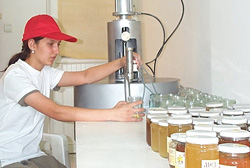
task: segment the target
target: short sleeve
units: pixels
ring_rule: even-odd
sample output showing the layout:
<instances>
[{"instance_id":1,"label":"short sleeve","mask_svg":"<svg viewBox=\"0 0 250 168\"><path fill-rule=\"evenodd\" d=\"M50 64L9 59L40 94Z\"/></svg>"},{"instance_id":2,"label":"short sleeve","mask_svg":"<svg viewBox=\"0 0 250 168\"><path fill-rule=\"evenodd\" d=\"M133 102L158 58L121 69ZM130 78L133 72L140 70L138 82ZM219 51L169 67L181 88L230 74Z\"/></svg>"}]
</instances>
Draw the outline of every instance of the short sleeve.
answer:
<instances>
[{"instance_id":1,"label":"short sleeve","mask_svg":"<svg viewBox=\"0 0 250 168\"><path fill-rule=\"evenodd\" d=\"M5 76L4 85L4 92L6 96L10 99L12 99L16 101L17 102L19 102L24 96L33 91L38 90L29 78L23 75L21 74L23 73L18 73L15 71L11 72L10 72Z\"/></svg>"}]
</instances>

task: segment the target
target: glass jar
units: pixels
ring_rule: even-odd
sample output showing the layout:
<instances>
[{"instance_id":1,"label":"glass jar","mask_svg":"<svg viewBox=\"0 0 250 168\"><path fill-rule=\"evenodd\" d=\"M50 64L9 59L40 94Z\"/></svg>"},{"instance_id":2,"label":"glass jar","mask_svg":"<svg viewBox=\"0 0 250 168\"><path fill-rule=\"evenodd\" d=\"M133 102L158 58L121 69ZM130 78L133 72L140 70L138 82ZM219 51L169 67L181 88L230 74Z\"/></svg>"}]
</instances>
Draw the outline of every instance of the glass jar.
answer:
<instances>
[{"instance_id":1,"label":"glass jar","mask_svg":"<svg viewBox=\"0 0 250 168\"><path fill-rule=\"evenodd\" d=\"M214 124L196 124L195 126L194 124L194 129L197 130L203 130L212 131L214 126L216 125Z\"/></svg>"},{"instance_id":2,"label":"glass jar","mask_svg":"<svg viewBox=\"0 0 250 168\"><path fill-rule=\"evenodd\" d=\"M226 144L221 144L218 146L219 150L219 160L220 168L229 168L227 167L234 168L249 168L250 166L249 147L245 145L238 144L232 143L224 143Z\"/></svg>"},{"instance_id":3,"label":"glass jar","mask_svg":"<svg viewBox=\"0 0 250 168\"><path fill-rule=\"evenodd\" d=\"M192 108L188 108L188 112L192 115L193 118L198 118L199 117L199 113L202 112L206 111L206 108L202 107L194 107Z\"/></svg>"},{"instance_id":4,"label":"glass jar","mask_svg":"<svg viewBox=\"0 0 250 168\"><path fill-rule=\"evenodd\" d=\"M168 119L168 129L167 146L167 151L169 154L169 144L170 144L172 140L171 139L171 135L174 133L184 133L188 130L192 129L192 119L188 118L174 118L172 117Z\"/></svg>"},{"instance_id":5,"label":"glass jar","mask_svg":"<svg viewBox=\"0 0 250 168\"><path fill-rule=\"evenodd\" d=\"M159 124L158 135L158 151L161 157L168 158L167 148L167 144L168 128L168 124L167 120L161 120L157 123Z\"/></svg>"},{"instance_id":6,"label":"glass jar","mask_svg":"<svg viewBox=\"0 0 250 168\"><path fill-rule=\"evenodd\" d=\"M186 131L186 136L207 136L216 137L216 135L217 135L215 131L211 131L201 130L190 130Z\"/></svg>"},{"instance_id":7,"label":"glass jar","mask_svg":"<svg viewBox=\"0 0 250 168\"><path fill-rule=\"evenodd\" d=\"M243 111L238 109L236 109L232 110L231 108L231 110L225 109L227 110L223 110L222 114L224 115L222 116L243 116Z\"/></svg>"},{"instance_id":8,"label":"glass jar","mask_svg":"<svg viewBox=\"0 0 250 168\"><path fill-rule=\"evenodd\" d=\"M151 120L152 123L150 124L151 136L151 147L153 151L158 152L158 135L159 127L158 122L161 120L167 119L163 117L152 117Z\"/></svg>"},{"instance_id":9,"label":"glass jar","mask_svg":"<svg viewBox=\"0 0 250 168\"><path fill-rule=\"evenodd\" d=\"M169 162L170 168L175 168L176 152L177 141L178 137L186 137L186 134L184 133L175 133L171 135L171 140L172 140L170 144L169 145Z\"/></svg>"},{"instance_id":10,"label":"glass jar","mask_svg":"<svg viewBox=\"0 0 250 168\"><path fill-rule=\"evenodd\" d=\"M186 168L210 168L208 167L215 168L219 168L219 158L218 143L218 139L217 137L199 136L190 136L186 138L186 145L185 149L186 163L185 162Z\"/></svg>"},{"instance_id":11,"label":"glass jar","mask_svg":"<svg viewBox=\"0 0 250 168\"><path fill-rule=\"evenodd\" d=\"M221 124L230 125L235 125L240 127L241 129L246 130L247 130L247 119L245 117L241 116L236 116L232 117L223 117L221 122L223 123Z\"/></svg>"},{"instance_id":12,"label":"glass jar","mask_svg":"<svg viewBox=\"0 0 250 168\"><path fill-rule=\"evenodd\" d=\"M250 136L249 132L245 130L241 130L233 131L228 130L224 131L221 131L220 134L219 140L219 144L226 143L236 143L246 145L250 147L250 143L249 140Z\"/></svg>"},{"instance_id":13,"label":"glass jar","mask_svg":"<svg viewBox=\"0 0 250 168\"><path fill-rule=\"evenodd\" d=\"M223 103L219 102L209 102L211 103L207 103L206 106L206 111L210 111L212 109L223 109Z\"/></svg>"},{"instance_id":14,"label":"glass jar","mask_svg":"<svg viewBox=\"0 0 250 168\"><path fill-rule=\"evenodd\" d=\"M146 141L149 146L151 146L151 130L150 126L152 122L151 123L151 118L154 117L162 117L164 119L165 117L165 119L169 116L165 113L166 114L162 113L164 114L158 113L148 113L146 116Z\"/></svg>"},{"instance_id":15,"label":"glass jar","mask_svg":"<svg viewBox=\"0 0 250 168\"><path fill-rule=\"evenodd\" d=\"M175 157L175 168L185 168L185 151L186 141L186 137L178 137L177 140L176 150Z\"/></svg>"}]
</instances>

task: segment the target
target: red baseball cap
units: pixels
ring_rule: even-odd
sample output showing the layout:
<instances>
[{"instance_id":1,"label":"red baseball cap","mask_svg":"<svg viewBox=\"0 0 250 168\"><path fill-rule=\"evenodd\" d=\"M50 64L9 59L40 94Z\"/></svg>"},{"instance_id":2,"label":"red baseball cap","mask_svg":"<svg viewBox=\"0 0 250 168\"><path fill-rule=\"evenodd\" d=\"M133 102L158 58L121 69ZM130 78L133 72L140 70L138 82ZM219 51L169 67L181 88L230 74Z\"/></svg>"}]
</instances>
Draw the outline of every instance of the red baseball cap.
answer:
<instances>
[{"instance_id":1,"label":"red baseball cap","mask_svg":"<svg viewBox=\"0 0 250 168\"><path fill-rule=\"evenodd\" d=\"M78 40L75 37L62 33L59 27L55 21L51 16L44 14L40 14L42 15L37 15L33 17L27 22L25 27L22 41L23 41L36 37L44 37L56 40L62 40L70 42L75 42Z\"/></svg>"}]
</instances>

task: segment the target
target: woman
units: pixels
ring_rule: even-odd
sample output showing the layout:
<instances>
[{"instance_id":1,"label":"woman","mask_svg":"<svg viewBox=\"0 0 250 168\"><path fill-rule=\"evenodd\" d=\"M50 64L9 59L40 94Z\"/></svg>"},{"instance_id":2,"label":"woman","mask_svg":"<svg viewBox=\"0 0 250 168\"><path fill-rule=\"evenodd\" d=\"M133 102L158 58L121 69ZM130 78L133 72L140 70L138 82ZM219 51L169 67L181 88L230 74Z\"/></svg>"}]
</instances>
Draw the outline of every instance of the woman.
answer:
<instances>
[{"instance_id":1,"label":"woman","mask_svg":"<svg viewBox=\"0 0 250 168\"><path fill-rule=\"evenodd\" d=\"M62 33L53 18L47 15L38 15L31 18L26 24L22 40L23 42L22 52L13 56L0 81L0 160L4 168L25 167L49 167L54 168L65 167L56 160L52 156L48 156L41 152L39 146L42 136L45 115L57 120L64 121L142 121L144 108L132 108L143 103L139 101L133 103L119 102L114 108L108 109L88 109L75 107L71 107L57 104L50 99L49 100L50 90L65 86L75 86L95 82L102 79L124 66L126 62L125 58L118 59L103 65L98 66L79 72L64 72L51 67L56 57L59 53L59 47L61 40L72 42L76 42L77 38Z\"/></svg>"}]
</instances>

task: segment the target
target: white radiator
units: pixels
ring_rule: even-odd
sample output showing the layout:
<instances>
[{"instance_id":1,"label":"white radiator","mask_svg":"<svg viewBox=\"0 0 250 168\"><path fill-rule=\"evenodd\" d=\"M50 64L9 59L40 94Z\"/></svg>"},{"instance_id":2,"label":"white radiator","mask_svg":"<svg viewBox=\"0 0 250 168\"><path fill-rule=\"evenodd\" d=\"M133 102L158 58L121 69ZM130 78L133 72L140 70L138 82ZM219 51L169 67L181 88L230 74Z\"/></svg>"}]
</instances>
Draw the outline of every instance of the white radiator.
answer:
<instances>
[{"instance_id":1,"label":"white radiator","mask_svg":"<svg viewBox=\"0 0 250 168\"><path fill-rule=\"evenodd\" d=\"M91 67L106 63L108 61L106 60L83 59L77 59L65 57L60 57L55 63L54 67L66 71L79 71L84 70ZM51 119L50 118L48 128L47 128L49 133L62 134L66 135L69 143L69 152L71 153L75 153L75 147L74 122L62 122ZM74 87L63 87L58 91L53 91L51 95L52 99L59 104L67 105L70 106L74 106Z\"/></svg>"}]
</instances>

